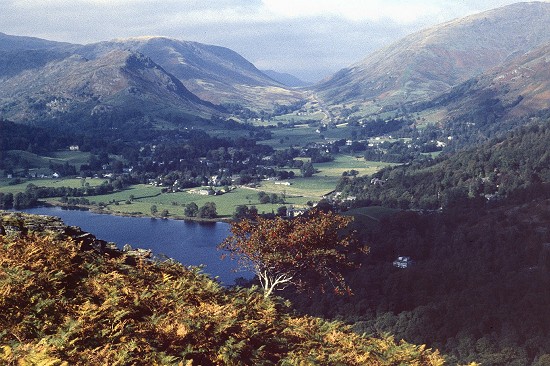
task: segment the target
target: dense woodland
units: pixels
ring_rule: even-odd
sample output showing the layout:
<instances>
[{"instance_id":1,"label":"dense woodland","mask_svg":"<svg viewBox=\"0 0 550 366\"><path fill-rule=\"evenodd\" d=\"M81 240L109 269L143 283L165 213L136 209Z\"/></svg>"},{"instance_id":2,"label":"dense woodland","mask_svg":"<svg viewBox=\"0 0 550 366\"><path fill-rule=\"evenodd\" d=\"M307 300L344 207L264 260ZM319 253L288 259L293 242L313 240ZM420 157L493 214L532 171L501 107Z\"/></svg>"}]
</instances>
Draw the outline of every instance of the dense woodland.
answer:
<instances>
[{"instance_id":1,"label":"dense woodland","mask_svg":"<svg viewBox=\"0 0 550 366\"><path fill-rule=\"evenodd\" d=\"M292 296L299 312L348 321L358 333L381 334L388 332L412 342L425 343L446 353L451 364L477 361L484 365L547 365L550 361L550 313L548 309L550 276L550 184L548 145L550 141L550 127L544 123L537 123L520 129L477 148L438 158L431 162L414 163L385 169L370 177L343 177L339 187L344 193L359 197L354 204L341 207L356 218L355 226L364 242L371 248L370 254L363 260L361 268L346 275L354 295L344 298L327 295L323 297ZM378 221L363 214L363 206L382 205L399 209L421 208L390 213ZM399 256L411 256L414 266L404 269L393 267L392 262Z\"/></svg>"},{"instance_id":2,"label":"dense woodland","mask_svg":"<svg viewBox=\"0 0 550 366\"><path fill-rule=\"evenodd\" d=\"M481 198L480 202L505 197L515 192L520 188L524 188L524 194L529 194L529 188L550 181L550 153L548 149L550 142L550 126L546 123L537 123L514 131L503 137L497 138L478 147L448 155L443 155L436 159L387 168L382 170L371 177L343 177L337 189L347 195L355 196L360 200L359 204L378 205L400 208L438 209L470 198Z\"/></svg>"},{"instance_id":3,"label":"dense woodland","mask_svg":"<svg viewBox=\"0 0 550 366\"><path fill-rule=\"evenodd\" d=\"M306 313L343 320L354 325L354 329L360 333L377 334L389 332L409 341L426 343L449 355L450 364L477 361L484 365L546 365L550 356L550 315L547 305L550 300L548 289L550 282L550 233L547 228L550 217L550 195L547 191L527 203L519 205L513 200L505 200L490 208L477 207L475 203L455 206L440 213L425 213L406 211L388 216L377 223L357 215L356 227L361 231L361 238L372 248L361 268L346 275L354 295L346 298L332 296L293 298L299 310ZM393 267L392 262L399 256L409 256L415 261L411 268L402 269Z\"/></svg>"}]
</instances>

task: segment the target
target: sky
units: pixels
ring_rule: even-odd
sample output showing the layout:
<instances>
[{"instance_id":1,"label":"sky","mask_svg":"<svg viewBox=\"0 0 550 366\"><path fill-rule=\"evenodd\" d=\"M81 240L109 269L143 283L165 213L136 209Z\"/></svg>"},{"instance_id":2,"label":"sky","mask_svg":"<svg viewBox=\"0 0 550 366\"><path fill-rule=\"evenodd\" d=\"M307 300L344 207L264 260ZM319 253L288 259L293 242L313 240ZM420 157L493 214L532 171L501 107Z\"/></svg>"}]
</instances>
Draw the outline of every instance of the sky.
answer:
<instances>
[{"instance_id":1,"label":"sky","mask_svg":"<svg viewBox=\"0 0 550 366\"><path fill-rule=\"evenodd\" d=\"M85 44L113 39L143 36L161 36L227 47L239 53L260 69L290 73L306 81L318 81L345 67L362 60L370 53L416 31L446 21L517 2L511 0L253 0L3 0L0 15L0 32L13 35L32 36L51 40Z\"/></svg>"}]
</instances>

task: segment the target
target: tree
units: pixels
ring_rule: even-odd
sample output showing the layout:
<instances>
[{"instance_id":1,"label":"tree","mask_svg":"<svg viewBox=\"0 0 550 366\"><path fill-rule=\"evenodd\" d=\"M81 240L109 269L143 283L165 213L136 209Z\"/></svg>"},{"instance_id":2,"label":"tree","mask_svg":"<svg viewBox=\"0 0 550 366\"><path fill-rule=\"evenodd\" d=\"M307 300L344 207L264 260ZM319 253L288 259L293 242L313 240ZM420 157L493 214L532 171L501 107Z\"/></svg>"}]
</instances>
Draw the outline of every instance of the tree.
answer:
<instances>
[{"instance_id":1,"label":"tree","mask_svg":"<svg viewBox=\"0 0 550 366\"><path fill-rule=\"evenodd\" d=\"M366 247L362 247L355 241L353 232L344 235L343 231L353 218L315 210L304 216L289 221L280 217L273 219L257 218L253 221L248 219L232 223L231 234L220 244L220 248L228 251L232 257L237 258L241 267L253 271L258 277L265 297L269 297L274 290L281 290L292 284L299 290L303 290L310 279L319 278L331 284L337 293L351 292L344 280L341 270L355 267L353 255L368 251Z\"/></svg>"},{"instance_id":2,"label":"tree","mask_svg":"<svg viewBox=\"0 0 550 366\"><path fill-rule=\"evenodd\" d=\"M270 202L270 199L269 195L265 194L267 193L263 191L259 191L261 192L258 192L258 199L261 204L266 204Z\"/></svg>"},{"instance_id":3,"label":"tree","mask_svg":"<svg viewBox=\"0 0 550 366\"><path fill-rule=\"evenodd\" d=\"M236 206L236 207L234 215L233 213L233 218L237 220L243 219L248 217L249 215L249 210L248 206L244 205L240 205Z\"/></svg>"},{"instance_id":4,"label":"tree","mask_svg":"<svg viewBox=\"0 0 550 366\"><path fill-rule=\"evenodd\" d=\"M156 215L158 212L158 207L155 205L151 205L150 210L150 211L153 216L157 216Z\"/></svg>"},{"instance_id":5,"label":"tree","mask_svg":"<svg viewBox=\"0 0 550 366\"><path fill-rule=\"evenodd\" d=\"M197 217L202 218L215 218L217 217L217 213L216 204L213 202L207 202L199 209Z\"/></svg>"},{"instance_id":6,"label":"tree","mask_svg":"<svg viewBox=\"0 0 550 366\"><path fill-rule=\"evenodd\" d=\"M194 202L190 202L192 203L187 204L184 209L184 215L187 217L196 217L199 211L199 209L196 203Z\"/></svg>"},{"instance_id":7,"label":"tree","mask_svg":"<svg viewBox=\"0 0 550 366\"><path fill-rule=\"evenodd\" d=\"M304 163L304 165L300 168L303 177L310 177L315 173L315 169L313 165L309 160L308 162Z\"/></svg>"}]
</instances>

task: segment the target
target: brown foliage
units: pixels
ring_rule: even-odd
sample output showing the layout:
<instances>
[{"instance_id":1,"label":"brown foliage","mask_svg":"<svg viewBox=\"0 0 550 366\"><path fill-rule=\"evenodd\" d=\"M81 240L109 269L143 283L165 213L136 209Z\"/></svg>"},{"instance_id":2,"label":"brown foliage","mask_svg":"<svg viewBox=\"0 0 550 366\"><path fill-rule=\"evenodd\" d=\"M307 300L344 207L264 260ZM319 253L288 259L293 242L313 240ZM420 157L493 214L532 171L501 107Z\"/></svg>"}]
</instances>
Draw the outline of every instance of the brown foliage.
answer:
<instances>
[{"instance_id":1,"label":"brown foliage","mask_svg":"<svg viewBox=\"0 0 550 366\"><path fill-rule=\"evenodd\" d=\"M242 365L311 364L382 365L396 364L441 365L442 359L438 354L420 347L394 342L391 338L378 340L357 335L340 323L329 323L317 318L289 316L284 307L248 289L225 289L197 270L175 263L138 261L136 265L125 264L125 257L110 258L93 251L80 251L73 240L34 235L9 237L0 235L0 365L129 365L134 364L161 365Z\"/></svg>"},{"instance_id":2,"label":"brown foliage","mask_svg":"<svg viewBox=\"0 0 550 366\"><path fill-rule=\"evenodd\" d=\"M320 278L331 284L337 293L351 292L342 275L342 269L355 267L357 263L352 260L352 256L367 249L359 246L352 233L344 234L344 230L353 218L315 210L308 215L289 220L278 217L274 219L266 219L259 217L254 220L246 219L233 223L231 229L232 234L219 246L239 259L241 266L253 270L258 276L264 289L264 295L268 296L275 289L280 289L291 283L299 289L303 289L308 281L314 278Z\"/></svg>"}]
</instances>

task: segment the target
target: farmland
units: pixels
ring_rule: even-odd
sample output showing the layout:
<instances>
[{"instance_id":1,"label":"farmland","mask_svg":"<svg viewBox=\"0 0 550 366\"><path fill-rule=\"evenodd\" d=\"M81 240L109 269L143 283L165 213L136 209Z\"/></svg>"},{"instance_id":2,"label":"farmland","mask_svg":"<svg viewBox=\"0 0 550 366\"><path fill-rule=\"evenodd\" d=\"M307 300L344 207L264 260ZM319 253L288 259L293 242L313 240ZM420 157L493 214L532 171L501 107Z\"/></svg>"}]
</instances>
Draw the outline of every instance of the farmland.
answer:
<instances>
[{"instance_id":1,"label":"farmland","mask_svg":"<svg viewBox=\"0 0 550 366\"><path fill-rule=\"evenodd\" d=\"M361 175L374 173L386 164L378 162L368 162L361 158L347 155L338 155L333 162L315 164L316 174L309 178L298 177L285 181L263 180L254 187L239 186L227 193L220 195L202 195L198 193L198 189L188 189L180 192L168 193L162 193L162 187L152 185L138 184L129 186L122 190L106 194L85 196L93 208L98 208L107 213L127 215L151 215L151 207L155 205L159 213L164 212L168 217L183 218L183 212L185 205L193 202L200 207L209 201L216 204L218 216L223 219L227 219L231 217L238 205L256 206L259 213L273 213L281 206L292 207L305 207L309 204L319 201L323 196L334 189L343 173L354 170ZM15 185L13 180L0 180L0 193L11 193L24 192L29 184L41 187L63 187L78 188L86 186L94 187L105 183L108 179L94 178L72 178L70 179L25 179ZM284 203L260 203L258 193L262 191L271 194L276 194L283 199ZM56 205L62 204L61 197L52 197L43 200L49 204Z\"/></svg>"}]
</instances>

